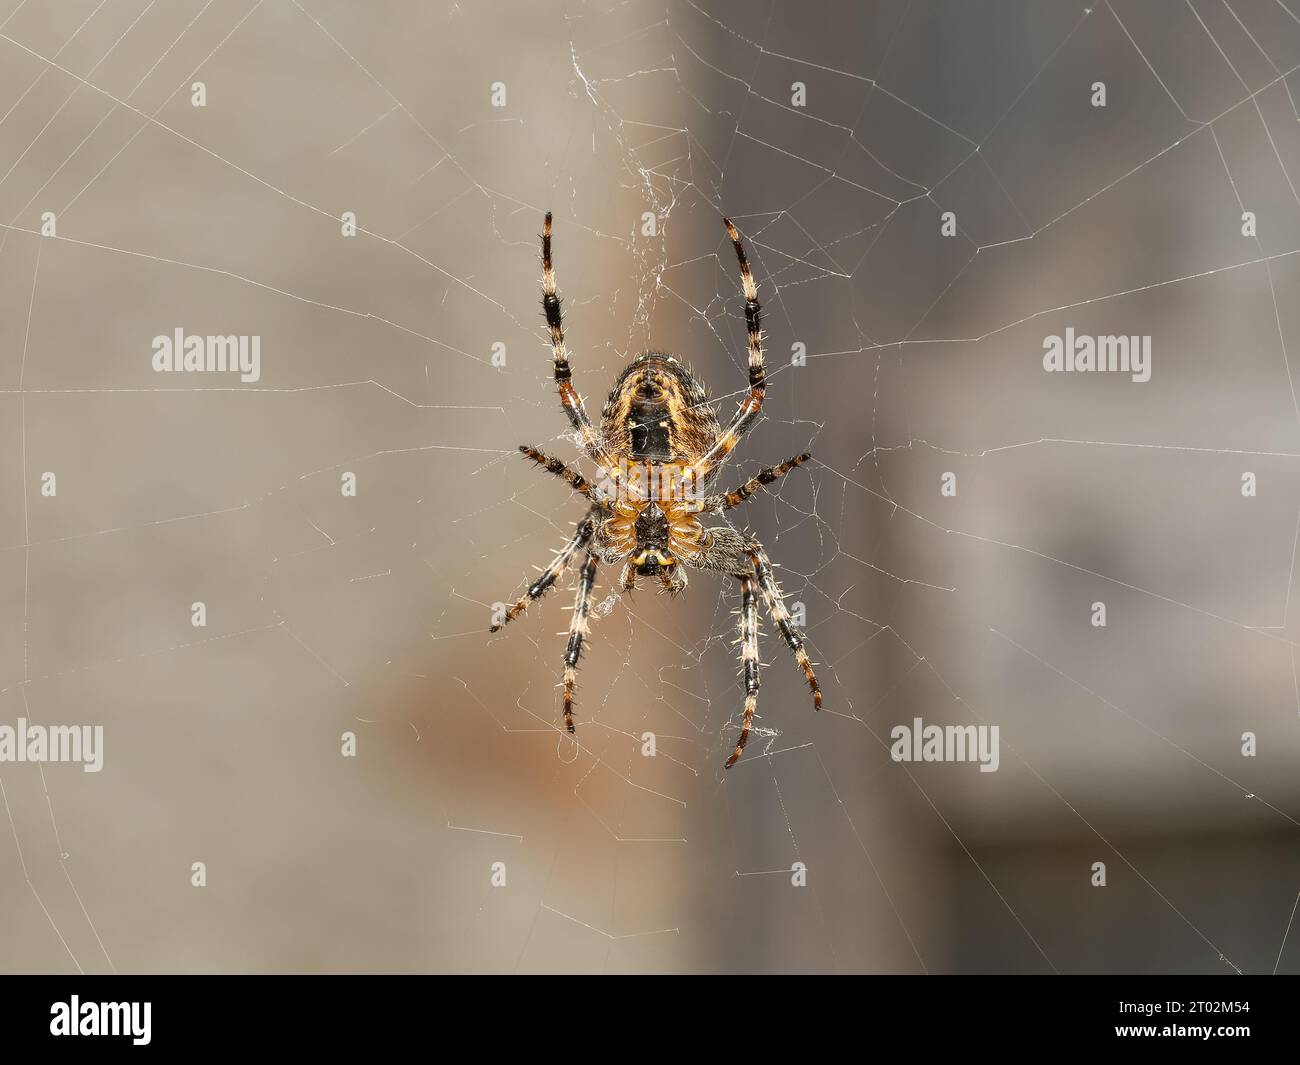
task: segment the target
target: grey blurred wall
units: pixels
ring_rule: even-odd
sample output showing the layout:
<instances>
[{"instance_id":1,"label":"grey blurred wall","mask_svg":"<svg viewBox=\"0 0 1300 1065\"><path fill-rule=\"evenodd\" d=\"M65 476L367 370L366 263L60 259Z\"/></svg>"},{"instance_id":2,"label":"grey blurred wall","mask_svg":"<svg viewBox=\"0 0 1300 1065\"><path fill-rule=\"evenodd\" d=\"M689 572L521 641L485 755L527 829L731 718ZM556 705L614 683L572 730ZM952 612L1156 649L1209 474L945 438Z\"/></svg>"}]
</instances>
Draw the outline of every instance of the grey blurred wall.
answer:
<instances>
[{"instance_id":1,"label":"grey blurred wall","mask_svg":"<svg viewBox=\"0 0 1300 1065\"><path fill-rule=\"evenodd\" d=\"M1300 949L1287 929L1300 888L1295 576L1300 412L1292 382L1298 321L1300 18L1283 4L987 2L430 4L198 0L5 1L0 19L0 456L0 720L104 726L104 770L0 763L0 968L9 971L1297 971ZM602 570L573 742L558 729L569 581L498 636L486 634L494 603L514 600L582 513L563 485L519 461L520 442L582 464L554 395L540 306L537 234L549 208L576 382L595 409L628 355L653 347L690 360L729 415L745 384L744 318L723 212L744 230L764 302L771 380L764 415L725 476L739 479L807 448L817 456L738 518L769 546L789 601L801 604L827 704L819 716L773 625L765 624L759 728L739 766L723 771L740 719L733 588L699 573L683 598L612 596L616 572ZM914 720L999 726L1000 768L892 762L890 729ZM1152 379L1043 372L1043 338L1065 331L1152 337ZM260 337L260 378L154 372L151 340L175 331Z\"/></svg>"}]
</instances>

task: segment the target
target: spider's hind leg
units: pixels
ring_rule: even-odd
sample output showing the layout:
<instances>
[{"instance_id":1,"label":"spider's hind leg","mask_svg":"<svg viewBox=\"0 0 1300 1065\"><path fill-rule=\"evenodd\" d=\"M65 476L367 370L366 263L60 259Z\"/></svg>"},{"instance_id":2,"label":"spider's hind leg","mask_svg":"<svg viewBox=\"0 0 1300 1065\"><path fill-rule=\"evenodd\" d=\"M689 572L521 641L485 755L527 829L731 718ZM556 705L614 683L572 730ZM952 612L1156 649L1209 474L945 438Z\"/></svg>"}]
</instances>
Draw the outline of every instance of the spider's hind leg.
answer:
<instances>
[{"instance_id":1,"label":"spider's hind leg","mask_svg":"<svg viewBox=\"0 0 1300 1065\"><path fill-rule=\"evenodd\" d=\"M759 686L758 627L756 598L754 590L754 578L747 576L739 577L742 598L739 624L745 694L742 730L734 751L725 763L725 768L731 768L739 759L745 747L750 733L755 712Z\"/></svg>"},{"instance_id":2,"label":"spider's hind leg","mask_svg":"<svg viewBox=\"0 0 1300 1065\"><path fill-rule=\"evenodd\" d=\"M564 684L564 717L566 730L571 733L576 732L572 710L574 689L576 685L576 669L582 652L584 639L589 633L589 619L592 595L597 568L597 554L589 548L582 569L569 631L569 638L565 653Z\"/></svg>"},{"instance_id":3,"label":"spider's hind leg","mask_svg":"<svg viewBox=\"0 0 1300 1065\"><path fill-rule=\"evenodd\" d=\"M595 532L595 519L589 514L578 526L573 537L555 557L550 564L519 599L506 611L502 620L492 625L488 631L495 633L526 610L529 604L545 595L565 571L578 550L589 543Z\"/></svg>"},{"instance_id":4,"label":"spider's hind leg","mask_svg":"<svg viewBox=\"0 0 1300 1065\"><path fill-rule=\"evenodd\" d=\"M792 622L773 572L771 562L761 544L755 539L751 544L749 553L767 607L804 674L812 695L815 709L821 710L822 694L807 653L803 645L803 640Z\"/></svg>"}]
</instances>

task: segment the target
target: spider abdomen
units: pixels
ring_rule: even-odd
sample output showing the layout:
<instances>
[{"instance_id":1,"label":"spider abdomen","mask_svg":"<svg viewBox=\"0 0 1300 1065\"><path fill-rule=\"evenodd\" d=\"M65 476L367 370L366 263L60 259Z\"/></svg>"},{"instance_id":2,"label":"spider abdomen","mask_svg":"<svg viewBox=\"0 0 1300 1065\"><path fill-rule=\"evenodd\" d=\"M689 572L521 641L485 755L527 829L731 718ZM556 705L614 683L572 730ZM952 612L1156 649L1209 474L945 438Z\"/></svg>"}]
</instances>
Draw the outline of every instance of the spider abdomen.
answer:
<instances>
[{"instance_id":1,"label":"spider abdomen","mask_svg":"<svg viewBox=\"0 0 1300 1065\"><path fill-rule=\"evenodd\" d=\"M602 435L612 457L634 463L690 464L707 452L719 435L720 429L706 391L692 372L672 356L649 351L637 357L621 373L607 399L602 416Z\"/></svg>"}]
</instances>

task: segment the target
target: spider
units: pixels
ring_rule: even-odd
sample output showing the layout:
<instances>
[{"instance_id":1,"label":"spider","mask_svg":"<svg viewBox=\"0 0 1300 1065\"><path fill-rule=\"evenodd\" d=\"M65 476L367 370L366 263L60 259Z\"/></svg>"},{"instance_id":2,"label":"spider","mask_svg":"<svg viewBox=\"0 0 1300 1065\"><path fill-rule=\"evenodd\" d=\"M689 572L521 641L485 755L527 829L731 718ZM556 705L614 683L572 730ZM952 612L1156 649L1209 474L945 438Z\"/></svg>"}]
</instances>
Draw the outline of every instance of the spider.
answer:
<instances>
[{"instance_id":1,"label":"spider","mask_svg":"<svg viewBox=\"0 0 1300 1065\"><path fill-rule=\"evenodd\" d=\"M524 456L566 481L590 506L570 540L491 631L496 633L552 588L580 553L584 553L564 659L564 718L567 731L575 732L573 709L577 667L589 629L589 617L598 564L622 564L621 590L632 591L640 577L657 578L670 593L679 593L687 584L686 566L730 575L739 581L741 598L739 625L745 695L741 733L725 768L735 765L747 743L756 709L759 678L757 591L802 670L818 710L822 695L801 637L792 623L767 554L757 537L742 535L721 516L812 457L806 452L764 470L728 493L713 491L719 469L762 412L766 379L760 302L740 234L729 218L722 219L739 262L748 337L748 391L727 428L721 428L706 391L694 374L674 357L654 350L637 356L623 369L606 401L598 431L573 384L552 260L552 214L546 213L541 241L544 313L551 339L554 375L563 408L585 452L601 471L601 481L595 485L573 468L529 445L518 447ZM710 513L722 517L723 524L706 528L701 519Z\"/></svg>"}]
</instances>

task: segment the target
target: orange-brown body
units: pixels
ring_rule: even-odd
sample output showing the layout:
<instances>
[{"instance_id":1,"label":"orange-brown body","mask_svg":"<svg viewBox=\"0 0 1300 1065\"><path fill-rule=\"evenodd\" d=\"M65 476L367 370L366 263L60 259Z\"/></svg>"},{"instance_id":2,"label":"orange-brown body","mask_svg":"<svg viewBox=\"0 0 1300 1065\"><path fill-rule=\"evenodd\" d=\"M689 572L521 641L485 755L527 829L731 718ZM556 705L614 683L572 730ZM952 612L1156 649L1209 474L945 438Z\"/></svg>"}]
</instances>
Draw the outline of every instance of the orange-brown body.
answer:
<instances>
[{"instance_id":1,"label":"orange-brown body","mask_svg":"<svg viewBox=\"0 0 1300 1065\"><path fill-rule=\"evenodd\" d=\"M675 582L677 563L696 560L707 544L707 534L698 517L705 487L696 476L695 463L716 443L720 427L705 390L691 371L671 356L653 352L639 356L626 367L613 388L602 413L601 435L610 458L619 466L609 511L598 537L610 557L627 557L630 568L623 581L629 585L637 575L659 575L671 587Z\"/></svg>"}]
</instances>

